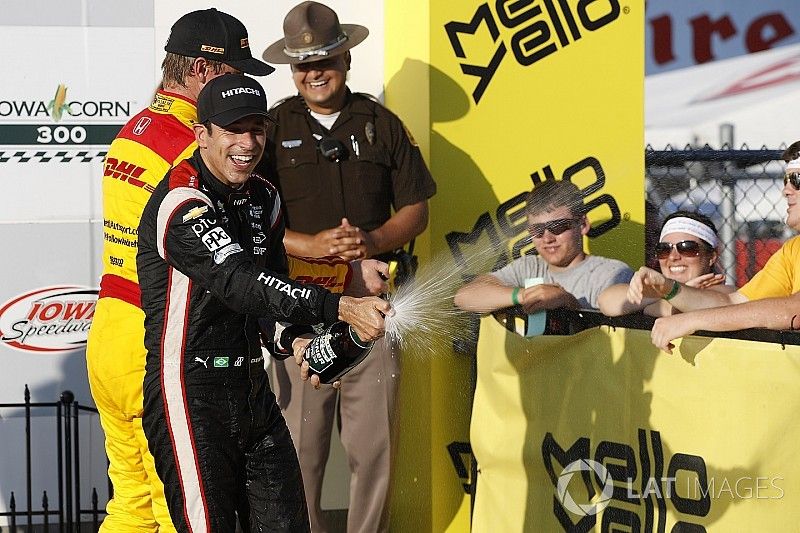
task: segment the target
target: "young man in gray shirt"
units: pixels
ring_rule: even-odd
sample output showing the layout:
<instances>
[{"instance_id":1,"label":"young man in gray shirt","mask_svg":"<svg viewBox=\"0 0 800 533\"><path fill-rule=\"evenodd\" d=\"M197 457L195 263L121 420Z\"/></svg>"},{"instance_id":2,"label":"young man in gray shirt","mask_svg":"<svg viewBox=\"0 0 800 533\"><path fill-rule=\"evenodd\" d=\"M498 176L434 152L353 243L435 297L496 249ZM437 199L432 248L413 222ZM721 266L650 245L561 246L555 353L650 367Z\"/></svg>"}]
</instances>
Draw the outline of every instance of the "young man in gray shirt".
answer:
<instances>
[{"instance_id":1,"label":"young man in gray shirt","mask_svg":"<svg viewBox=\"0 0 800 533\"><path fill-rule=\"evenodd\" d=\"M583 238L589 231L590 225L586 215L580 190L570 181L546 181L535 187L528 197L527 208L528 228L538 254L522 256L496 272L479 276L456 292L454 304L467 311L487 313L519 304L528 313L554 308L598 309L598 297L603 290L617 283L628 283L633 275L632 270L622 261L586 254L583 245ZM534 285L525 281L537 278L542 281Z\"/></svg>"}]
</instances>

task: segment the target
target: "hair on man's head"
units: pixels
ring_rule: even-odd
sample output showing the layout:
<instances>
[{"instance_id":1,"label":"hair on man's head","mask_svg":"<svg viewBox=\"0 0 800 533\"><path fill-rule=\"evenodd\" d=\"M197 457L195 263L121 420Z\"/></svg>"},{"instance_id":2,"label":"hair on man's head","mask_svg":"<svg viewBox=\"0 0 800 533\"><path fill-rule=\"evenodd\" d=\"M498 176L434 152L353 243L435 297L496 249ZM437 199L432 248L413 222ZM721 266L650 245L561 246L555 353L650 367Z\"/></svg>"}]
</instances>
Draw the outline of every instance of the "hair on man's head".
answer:
<instances>
[{"instance_id":1,"label":"hair on man's head","mask_svg":"<svg viewBox=\"0 0 800 533\"><path fill-rule=\"evenodd\" d=\"M181 55L169 52L168 51L162 63L162 86L166 86L175 85L186 88L187 87L186 80L192 73L192 66L196 58ZM223 71L225 64L218 61L206 59L207 66L213 73L218 74Z\"/></svg>"},{"instance_id":2,"label":"hair on man's head","mask_svg":"<svg viewBox=\"0 0 800 533\"><path fill-rule=\"evenodd\" d=\"M585 215L585 207L583 201L583 196L579 188L571 182L566 180L547 180L535 186L528 196L527 203L527 214L533 216L562 207L567 207L574 218Z\"/></svg>"}]
</instances>

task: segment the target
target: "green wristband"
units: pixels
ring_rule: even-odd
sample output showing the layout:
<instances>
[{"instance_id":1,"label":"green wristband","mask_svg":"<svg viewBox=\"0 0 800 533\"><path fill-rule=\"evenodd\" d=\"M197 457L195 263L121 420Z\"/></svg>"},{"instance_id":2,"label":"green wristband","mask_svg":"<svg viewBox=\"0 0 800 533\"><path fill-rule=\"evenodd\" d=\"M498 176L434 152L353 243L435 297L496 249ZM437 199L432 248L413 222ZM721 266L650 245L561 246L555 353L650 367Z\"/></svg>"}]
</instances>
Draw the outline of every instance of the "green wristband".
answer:
<instances>
[{"instance_id":1,"label":"green wristband","mask_svg":"<svg viewBox=\"0 0 800 533\"><path fill-rule=\"evenodd\" d=\"M520 291L520 287L515 287L512 291L511 297L512 299L512 304L516 306L516 305L520 305L520 300L519 302L518 296Z\"/></svg>"},{"instance_id":2,"label":"green wristband","mask_svg":"<svg viewBox=\"0 0 800 533\"><path fill-rule=\"evenodd\" d=\"M675 297L679 292L681 287L680 283L677 281L675 279L672 287L668 293L662 297L664 300L668 301Z\"/></svg>"}]
</instances>

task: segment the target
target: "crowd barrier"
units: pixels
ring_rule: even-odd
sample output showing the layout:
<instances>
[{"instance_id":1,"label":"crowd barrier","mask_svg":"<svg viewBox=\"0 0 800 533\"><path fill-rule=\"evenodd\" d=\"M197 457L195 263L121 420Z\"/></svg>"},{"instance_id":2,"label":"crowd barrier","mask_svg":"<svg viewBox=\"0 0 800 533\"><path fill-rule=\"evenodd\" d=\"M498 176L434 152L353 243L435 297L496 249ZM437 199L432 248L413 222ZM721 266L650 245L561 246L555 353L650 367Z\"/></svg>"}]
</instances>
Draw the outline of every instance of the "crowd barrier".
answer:
<instances>
[{"instance_id":1,"label":"crowd barrier","mask_svg":"<svg viewBox=\"0 0 800 533\"><path fill-rule=\"evenodd\" d=\"M472 523L472 532L561 531L791 531L800 517L800 465L794 460L800 429L793 421L800 404L800 334L754 329L722 335L702 332L677 341L673 355L660 351L649 342L652 319L639 315L612 319L590 312L558 313L549 320L550 330L575 333L525 338L514 331L514 321L506 318L505 325L492 316L482 319L477 356L477 381L471 423L471 442L478 469Z\"/></svg>"}]
</instances>

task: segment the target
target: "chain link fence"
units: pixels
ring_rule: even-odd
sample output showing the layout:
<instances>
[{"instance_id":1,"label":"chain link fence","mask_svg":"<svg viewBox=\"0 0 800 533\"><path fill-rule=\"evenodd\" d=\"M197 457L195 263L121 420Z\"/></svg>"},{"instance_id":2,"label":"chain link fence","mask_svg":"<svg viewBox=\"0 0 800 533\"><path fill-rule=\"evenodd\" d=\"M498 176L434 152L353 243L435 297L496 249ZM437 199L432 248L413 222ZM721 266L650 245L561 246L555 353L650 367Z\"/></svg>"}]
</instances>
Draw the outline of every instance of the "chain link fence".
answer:
<instances>
[{"instance_id":1,"label":"chain link fence","mask_svg":"<svg viewBox=\"0 0 800 533\"><path fill-rule=\"evenodd\" d=\"M782 195L784 166L781 156L784 148L751 150L744 146L740 149L713 149L708 147L676 149L668 146L661 151L648 145L645 151L646 173L646 216L648 264L652 266L654 245L658 240L661 223L665 216L680 209L698 212L709 216L717 227L720 239L719 269L727 276L727 283L740 287L749 280L790 235L790 229L785 225L786 203Z\"/></svg>"}]
</instances>

